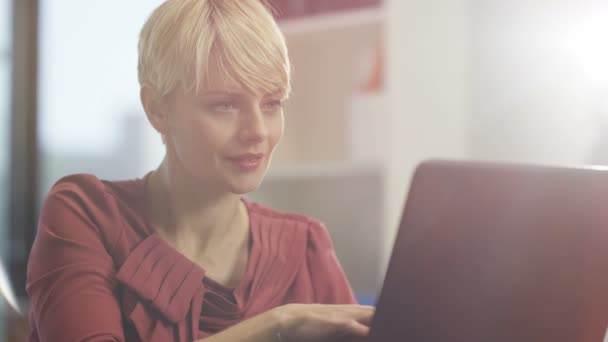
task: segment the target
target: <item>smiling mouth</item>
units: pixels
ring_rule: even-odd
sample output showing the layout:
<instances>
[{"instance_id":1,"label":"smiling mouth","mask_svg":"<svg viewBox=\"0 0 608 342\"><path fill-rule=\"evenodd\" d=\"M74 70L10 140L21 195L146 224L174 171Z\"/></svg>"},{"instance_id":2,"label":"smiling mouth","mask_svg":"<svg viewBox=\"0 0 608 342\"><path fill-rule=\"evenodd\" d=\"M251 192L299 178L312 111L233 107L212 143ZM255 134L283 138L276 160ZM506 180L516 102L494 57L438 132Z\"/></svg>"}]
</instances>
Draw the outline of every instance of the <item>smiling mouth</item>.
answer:
<instances>
[{"instance_id":1,"label":"smiling mouth","mask_svg":"<svg viewBox=\"0 0 608 342\"><path fill-rule=\"evenodd\" d=\"M232 157L228 157L228 159L236 161L246 160L249 161L259 160L263 158L264 156L264 154L260 153L255 153L257 154L251 153L247 153L249 154L244 154Z\"/></svg>"},{"instance_id":2,"label":"smiling mouth","mask_svg":"<svg viewBox=\"0 0 608 342\"><path fill-rule=\"evenodd\" d=\"M259 154L261 155L245 155L228 159L232 164L234 166L238 169L242 171L254 171L258 169L261 165L265 155Z\"/></svg>"}]
</instances>

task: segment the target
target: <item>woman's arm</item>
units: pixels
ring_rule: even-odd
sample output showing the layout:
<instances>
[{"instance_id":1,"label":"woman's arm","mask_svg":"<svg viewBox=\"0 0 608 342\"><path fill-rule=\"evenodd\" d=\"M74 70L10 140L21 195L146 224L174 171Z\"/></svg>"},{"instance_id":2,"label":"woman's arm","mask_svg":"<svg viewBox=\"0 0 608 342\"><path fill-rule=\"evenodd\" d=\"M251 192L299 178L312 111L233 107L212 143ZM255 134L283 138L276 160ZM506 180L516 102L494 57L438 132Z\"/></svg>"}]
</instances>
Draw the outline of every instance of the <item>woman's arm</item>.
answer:
<instances>
[{"instance_id":1,"label":"woman's arm","mask_svg":"<svg viewBox=\"0 0 608 342\"><path fill-rule=\"evenodd\" d=\"M235 325L215 335L204 340L204 342L236 342L240 341L263 342L314 341L331 341L344 337L361 338L367 336L374 311L374 307L355 305L298 304L288 304L271 310Z\"/></svg>"},{"instance_id":2,"label":"woman's arm","mask_svg":"<svg viewBox=\"0 0 608 342\"><path fill-rule=\"evenodd\" d=\"M275 308L266 312L241 322L221 332L203 340L195 341L196 342L220 342L227 341L236 342L240 341L263 342L286 342L281 340L281 326L280 319Z\"/></svg>"},{"instance_id":3,"label":"woman's arm","mask_svg":"<svg viewBox=\"0 0 608 342\"><path fill-rule=\"evenodd\" d=\"M45 201L41 214L40 222L28 264L27 291L30 298L32 321L40 341L45 342L65 341L69 342L80 341L119 342L125 340L121 318L121 311L115 293L114 264L103 243L105 235L99 228L110 223L106 217L111 217L113 209L107 203L105 192L83 175L63 181L55 186ZM110 227L117 231L118 227Z\"/></svg>"}]
</instances>

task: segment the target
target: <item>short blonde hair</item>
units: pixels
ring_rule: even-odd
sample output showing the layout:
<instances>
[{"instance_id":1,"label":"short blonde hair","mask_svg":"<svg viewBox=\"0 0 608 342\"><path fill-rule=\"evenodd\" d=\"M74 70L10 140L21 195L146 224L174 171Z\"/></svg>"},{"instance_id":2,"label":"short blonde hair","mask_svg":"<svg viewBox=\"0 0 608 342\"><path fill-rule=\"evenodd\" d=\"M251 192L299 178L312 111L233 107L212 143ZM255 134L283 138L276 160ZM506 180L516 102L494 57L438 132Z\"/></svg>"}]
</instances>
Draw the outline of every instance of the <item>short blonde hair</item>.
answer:
<instances>
[{"instance_id":1,"label":"short blonde hair","mask_svg":"<svg viewBox=\"0 0 608 342\"><path fill-rule=\"evenodd\" d=\"M274 19L270 8L260 0L167 0L152 13L141 31L139 43L138 76L140 85L148 84L163 96L168 94L181 84L188 90L200 91L202 82L205 82L210 58L214 57L217 62L219 74L225 79L240 84L250 91L267 93L282 92L287 96L290 90L290 64L284 37Z\"/></svg>"}]
</instances>

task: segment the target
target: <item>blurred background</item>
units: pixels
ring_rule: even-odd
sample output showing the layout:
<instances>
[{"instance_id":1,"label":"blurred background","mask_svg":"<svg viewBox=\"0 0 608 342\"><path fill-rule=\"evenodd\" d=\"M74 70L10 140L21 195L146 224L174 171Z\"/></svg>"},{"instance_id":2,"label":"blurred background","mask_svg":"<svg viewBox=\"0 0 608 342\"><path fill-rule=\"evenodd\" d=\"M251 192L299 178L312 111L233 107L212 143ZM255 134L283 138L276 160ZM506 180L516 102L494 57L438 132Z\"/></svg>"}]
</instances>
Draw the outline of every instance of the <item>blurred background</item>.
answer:
<instances>
[{"instance_id":1,"label":"blurred background","mask_svg":"<svg viewBox=\"0 0 608 342\"><path fill-rule=\"evenodd\" d=\"M317 217L325 222L334 240L336 250L360 301L373 304L379 292L411 175L417 163L428 158L480 159L563 165L608 164L608 1L600 0L277 0L273 2L293 60L293 94L286 107L286 134L262 188L248 197L272 206ZM0 341L21 341L24 323L10 307L9 287L14 289L15 300L27 312L24 284L27 256L35 231L38 209L51 185L63 175L85 171L107 179L137 178L156 167L163 155L162 142L146 121L138 99L136 44L140 27L160 0L0 0L0 184L5 190L0 193L0 291Z\"/></svg>"}]
</instances>

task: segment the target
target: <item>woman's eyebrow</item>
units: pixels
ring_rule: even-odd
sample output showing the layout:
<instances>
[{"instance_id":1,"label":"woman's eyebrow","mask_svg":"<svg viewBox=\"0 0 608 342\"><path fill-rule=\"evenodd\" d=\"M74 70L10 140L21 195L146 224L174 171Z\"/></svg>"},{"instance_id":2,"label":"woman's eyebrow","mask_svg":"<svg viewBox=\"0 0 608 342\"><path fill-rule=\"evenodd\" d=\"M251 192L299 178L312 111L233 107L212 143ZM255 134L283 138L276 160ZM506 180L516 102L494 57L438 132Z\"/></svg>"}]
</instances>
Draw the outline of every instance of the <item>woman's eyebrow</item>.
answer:
<instances>
[{"instance_id":1,"label":"woman's eyebrow","mask_svg":"<svg viewBox=\"0 0 608 342\"><path fill-rule=\"evenodd\" d=\"M280 90L276 90L278 91L271 92L264 95L265 98L271 97L275 97L284 98L286 97L286 95L285 91Z\"/></svg>"},{"instance_id":2,"label":"woman's eyebrow","mask_svg":"<svg viewBox=\"0 0 608 342\"><path fill-rule=\"evenodd\" d=\"M201 94L202 97L224 96L235 97L233 98L240 97L245 97L249 95L249 93L243 91L227 89L228 90L211 90L203 91ZM285 91L281 90L276 90L278 91L269 92L262 95L258 95L265 99L270 98L279 98L284 99L286 96Z\"/></svg>"},{"instance_id":3,"label":"woman's eyebrow","mask_svg":"<svg viewBox=\"0 0 608 342\"><path fill-rule=\"evenodd\" d=\"M213 90L211 91L205 91L200 95L205 96L215 96L219 95L226 96L224 95L233 96L239 96L243 95L241 92L228 90L223 91L221 90Z\"/></svg>"}]
</instances>

